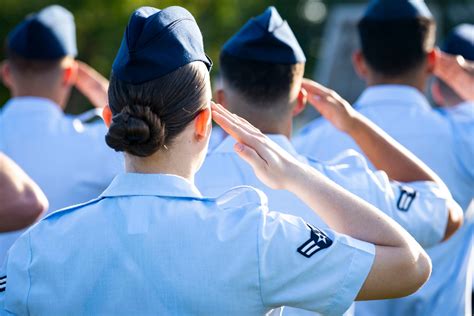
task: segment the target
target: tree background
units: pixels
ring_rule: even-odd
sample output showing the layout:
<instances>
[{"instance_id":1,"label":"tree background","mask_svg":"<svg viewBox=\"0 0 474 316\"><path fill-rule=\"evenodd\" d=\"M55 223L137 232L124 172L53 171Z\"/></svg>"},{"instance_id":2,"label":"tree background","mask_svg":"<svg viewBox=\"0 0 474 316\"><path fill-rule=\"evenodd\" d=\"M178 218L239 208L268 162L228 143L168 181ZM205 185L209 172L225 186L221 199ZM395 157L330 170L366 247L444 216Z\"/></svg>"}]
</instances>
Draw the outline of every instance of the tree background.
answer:
<instances>
[{"instance_id":1,"label":"tree background","mask_svg":"<svg viewBox=\"0 0 474 316\"><path fill-rule=\"evenodd\" d=\"M261 13L268 5L274 5L279 11L283 18L287 20L301 44L306 54L308 60L306 70L308 76L312 75L318 62L319 47L324 40L323 33L327 15L333 6L350 2L339 0L184 0L147 0L60 0L55 2L46 0L0 0L0 41L4 41L9 31L28 14L39 10L48 5L56 3L68 8L75 16L79 54L78 59L85 61L94 67L105 76L109 76L112 63L119 45L130 14L134 9L145 5L163 8L173 5L179 5L188 9L195 17L203 33L206 51L215 63L213 75L217 73L219 66L217 62L220 48L226 40L242 26L248 19ZM437 5L442 20L438 31L442 38L456 22L473 22L474 16L471 0L445 0L431 1L427 0L428 5ZM92 107L78 92L74 90L67 111L71 113L79 113ZM446 10L453 4L465 4L467 9L462 11L455 17ZM8 90L0 84L0 104L4 104L9 97ZM354 0L349 3L367 3L367 1ZM4 59L3 49L0 54L0 60Z\"/></svg>"}]
</instances>

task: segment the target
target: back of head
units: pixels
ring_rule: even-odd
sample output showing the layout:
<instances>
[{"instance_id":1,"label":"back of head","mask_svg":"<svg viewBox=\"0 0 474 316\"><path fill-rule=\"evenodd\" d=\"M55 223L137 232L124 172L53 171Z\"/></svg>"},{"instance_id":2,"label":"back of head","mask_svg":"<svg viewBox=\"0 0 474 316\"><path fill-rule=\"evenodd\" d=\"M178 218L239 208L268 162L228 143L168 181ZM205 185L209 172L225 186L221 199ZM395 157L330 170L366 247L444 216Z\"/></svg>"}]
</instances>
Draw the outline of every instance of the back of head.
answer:
<instances>
[{"instance_id":1,"label":"back of head","mask_svg":"<svg viewBox=\"0 0 474 316\"><path fill-rule=\"evenodd\" d=\"M129 153L135 156L146 157L152 155L164 146L171 145L174 138L181 133L209 102L209 71L212 65L210 59L205 55L200 31L192 15L182 7L171 7L161 10L149 7L142 7L132 14L123 38L121 46L114 62L109 89L109 103L113 116L106 140L107 144L115 150Z\"/></svg>"},{"instance_id":2,"label":"back of head","mask_svg":"<svg viewBox=\"0 0 474 316\"><path fill-rule=\"evenodd\" d=\"M224 44L220 57L221 72L226 89L231 89L238 94L245 104L263 110L273 110L279 112L275 107L282 105L287 107L291 99L295 97L295 84L302 79L304 71L305 56L289 25L283 20L274 7L269 7L260 15L250 20L233 36ZM240 110L232 108L238 112Z\"/></svg>"},{"instance_id":3,"label":"back of head","mask_svg":"<svg viewBox=\"0 0 474 316\"><path fill-rule=\"evenodd\" d=\"M460 55L467 60L474 63L474 24L461 24L456 27L450 32L441 46L441 50L452 55ZM438 86L440 95L434 95L435 101L440 105L454 105L464 101L460 96L443 81L437 78L436 83Z\"/></svg>"},{"instance_id":4,"label":"back of head","mask_svg":"<svg viewBox=\"0 0 474 316\"><path fill-rule=\"evenodd\" d=\"M25 78L46 75L58 71L65 58L73 59L77 54L75 27L74 18L72 14L66 9L57 5L53 5L45 8L38 12L29 15L9 33L5 45L7 58L13 70Z\"/></svg>"},{"instance_id":5,"label":"back of head","mask_svg":"<svg viewBox=\"0 0 474 316\"><path fill-rule=\"evenodd\" d=\"M358 24L358 29L362 53L366 61L372 70L381 75L389 77L402 76L420 68L426 60L427 54L434 49L436 24L429 10L423 0L372 0L369 5L363 17Z\"/></svg>"}]
</instances>

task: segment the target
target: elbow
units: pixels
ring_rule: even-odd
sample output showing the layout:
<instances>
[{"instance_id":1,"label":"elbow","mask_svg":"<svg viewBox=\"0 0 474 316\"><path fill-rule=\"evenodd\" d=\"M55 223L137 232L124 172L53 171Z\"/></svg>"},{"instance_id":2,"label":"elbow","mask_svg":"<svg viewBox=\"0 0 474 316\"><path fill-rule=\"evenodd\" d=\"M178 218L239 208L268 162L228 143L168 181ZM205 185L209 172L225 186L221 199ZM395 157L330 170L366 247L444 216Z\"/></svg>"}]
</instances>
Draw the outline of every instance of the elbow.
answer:
<instances>
[{"instance_id":1,"label":"elbow","mask_svg":"<svg viewBox=\"0 0 474 316\"><path fill-rule=\"evenodd\" d=\"M39 191L40 192L29 192L25 198L24 204L22 208L24 211L24 221L27 227L34 223L45 213L49 206L48 201L43 192Z\"/></svg>"},{"instance_id":2,"label":"elbow","mask_svg":"<svg viewBox=\"0 0 474 316\"><path fill-rule=\"evenodd\" d=\"M45 213L49 206L48 201L43 192L39 190L28 190L18 202L16 206L17 207L13 207L16 220L12 220L13 227L11 227L11 230L16 230L20 229L25 228L33 224Z\"/></svg>"},{"instance_id":3,"label":"elbow","mask_svg":"<svg viewBox=\"0 0 474 316\"><path fill-rule=\"evenodd\" d=\"M450 238L463 224L464 219L462 210L459 205L455 202L451 200L448 210L448 218L445 233L443 240L444 241Z\"/></svg>"},{"instance_id":4,"label":"elbow","mask_svg":"<svg viewBox=\"0 0 474 316\"><path fill-rule=\"evenodd\" d=\"M419 250L415 256L413 253L407 256L407 258L411 258L411 260L407 260L407 265L404 270L406 278L405 280L406 284L403 290L403 296L407 296L412 294L419 290L429 279L432 271L432 265L431 260L426 252L419 246Z\"/></svg>"}]
</instances>

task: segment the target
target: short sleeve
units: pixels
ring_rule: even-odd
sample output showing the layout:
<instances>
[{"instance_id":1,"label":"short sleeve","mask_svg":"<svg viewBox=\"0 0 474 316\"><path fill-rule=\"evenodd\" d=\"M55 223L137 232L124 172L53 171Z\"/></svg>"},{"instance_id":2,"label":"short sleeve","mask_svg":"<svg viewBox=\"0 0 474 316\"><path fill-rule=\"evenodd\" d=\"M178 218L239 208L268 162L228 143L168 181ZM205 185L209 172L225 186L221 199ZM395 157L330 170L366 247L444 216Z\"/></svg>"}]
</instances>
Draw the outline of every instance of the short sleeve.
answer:
<instances>
[{"instance_id":1,"label":"short sleeve","mask_svg":"<svg viewBox=\"0 0 474 316\"><path fill-rule=\"evenodd\" d=\"M289 215L273 212L263 212L258 234L259 271L261 294L264 305L269 308L275 308L281 306L288 306L312 311L327 315L342 315L350 306L359 292L372 266L375 254L375 246L326 229L322 230L307 223L300 218Z\"/></svg>"},{"instance_id":2,"label":"short sleeve","mask_svg":"<svg viewBox=\"0 0 474 316\"><path fill-rule=\"evenodd\" d=\"M326 164L319 164L314 167L320 171L327 177L347 190L375 206L405 228L423 247L427 248L438 244L444 237L447 223L449 202L452 198L434 182L424 181L405 183L390 181L386 173L382 171L372 171L368 166L365 158L354 151L348 151L345 156L340 156L337 160L333 160Z\"/></svg>"},{"instance_id":3,"label":"short sleeve","mask_svg":"<svg viewBox=\"0 0 474 316\"><path fill-rule=\"evenodd\" d=\"M0 273L5 280L4 289L0 294L0 315L29 315L28 311L27 300L30 287L29 266L31 262L30 239L29 232L21 236L14 244L9 251Z\"/></svg>"}]
</instances>

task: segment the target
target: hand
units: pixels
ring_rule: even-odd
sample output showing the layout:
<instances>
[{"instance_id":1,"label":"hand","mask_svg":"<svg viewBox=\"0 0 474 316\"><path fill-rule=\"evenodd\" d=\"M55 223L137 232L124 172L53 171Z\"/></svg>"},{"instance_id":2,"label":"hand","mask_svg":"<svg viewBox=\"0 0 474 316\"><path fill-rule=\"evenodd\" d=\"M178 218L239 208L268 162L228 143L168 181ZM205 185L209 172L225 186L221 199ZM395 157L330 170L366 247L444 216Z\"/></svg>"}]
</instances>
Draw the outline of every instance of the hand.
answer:
<instances>
[{"instance_id":1,"label":"hand","mask_svg":"<svg viewBox=\"0 0 474 316\"><path fill-rule=\"evenodd\" d=\"M218 104L212 103L212 116L215 122L223 128L223 130L237 140L234 148L238 155L251 165L258 178L266 185L274 189L287 189L288 183L294 172L293 172L300 164L296 159L284 150L244 119L236 115L231 113Z\"/></svg>"},{"instance_id":2,"label":"hand","mask_svg":"<svg viewBox=\"0 0 474 316\"><path fill-rule=\"evenodd\" d=\"M460 55L456 56L444 53L438 49L436 51L436 62L434 70L434 75L440 78L454 90L462 98L466 100L474 100L474 63L467 61Z\"/></svg>"},{"instance_id":3,"label":"hand","mask_svg":"<svg viewBox=\"0 0 474 316\"><path fill-rule=\"evenodd\" d=\"M95 70L84 62L78 61L78 73L75 85L78 90L92 103L94 107L98 108L102 108L108 103L107 92L109 84L108 80Z\"/></svg>"},{"instance_id":4,"label":"hand","mask_svg":"<svg viewBox=\"0 0 474 316\"><path fill-rule=\"evenodd\" d=\"M355 119L359 114L351 106L348 102L341 97L334 91L323 86L309 79L303 78L302 87L308 92L308 100L320 113L324 117L340 130L348 133L354 125Z\"/></svg>"}]
</instances>

